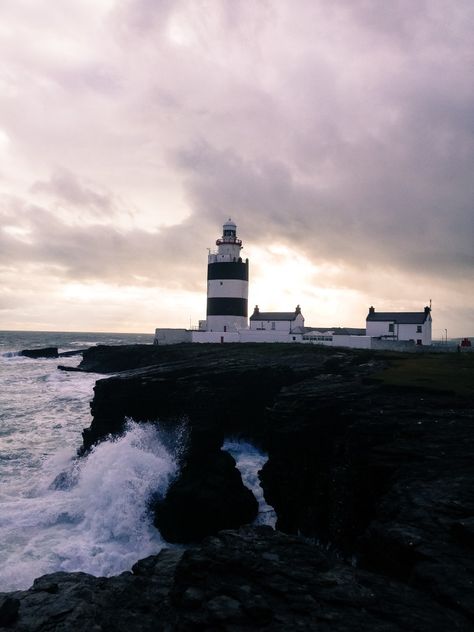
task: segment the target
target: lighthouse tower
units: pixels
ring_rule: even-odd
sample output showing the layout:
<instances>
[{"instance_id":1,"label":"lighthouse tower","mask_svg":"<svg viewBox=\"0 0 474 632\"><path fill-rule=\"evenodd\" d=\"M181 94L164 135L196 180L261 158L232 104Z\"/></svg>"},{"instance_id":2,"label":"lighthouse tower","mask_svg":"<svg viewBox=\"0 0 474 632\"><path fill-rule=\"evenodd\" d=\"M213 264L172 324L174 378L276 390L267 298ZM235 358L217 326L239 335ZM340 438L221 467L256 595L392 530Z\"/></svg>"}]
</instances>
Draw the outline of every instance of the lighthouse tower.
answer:
<instances>
[{"instance_id":1,"label":"lighthouse tower","mask_svg":"<svg viewBox=\"0 0 474 632\"><path fill-rule=\"evenodd\" d=\"M239 254L242 248L242 241L237 239L236 224L230 219L224 223L222 237L216 240L217 252L209 254L208 261L207 316L207 331L222 332L234 332L248 327L248 258L244 262Z\"/></svg>"}]
</instances>

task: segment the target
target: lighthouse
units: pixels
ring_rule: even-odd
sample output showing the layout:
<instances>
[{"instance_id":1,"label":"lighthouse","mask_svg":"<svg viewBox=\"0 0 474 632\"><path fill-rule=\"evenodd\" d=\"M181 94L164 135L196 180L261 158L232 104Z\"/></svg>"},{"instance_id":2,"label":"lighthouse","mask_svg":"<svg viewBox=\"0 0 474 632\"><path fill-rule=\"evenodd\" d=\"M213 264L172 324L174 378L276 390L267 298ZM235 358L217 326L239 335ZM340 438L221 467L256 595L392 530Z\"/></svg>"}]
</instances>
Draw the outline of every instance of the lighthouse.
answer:
<instances>
[{"instance_id":1,"label":"lighthouse","mask_svg":"<svg viewBox=\"0 0 474 632\"><path fill-rule=\"evenodd\" d=\"M242 241L237 238L237 228L235 223L230 219L224 223L222 237L216 240L217 251L208 255L207 292L207 312L206 327L207 331L220 332L235 332L248 327L248 258L244 262L239 254L242 248Z\"/></svg>"}]
</instances>

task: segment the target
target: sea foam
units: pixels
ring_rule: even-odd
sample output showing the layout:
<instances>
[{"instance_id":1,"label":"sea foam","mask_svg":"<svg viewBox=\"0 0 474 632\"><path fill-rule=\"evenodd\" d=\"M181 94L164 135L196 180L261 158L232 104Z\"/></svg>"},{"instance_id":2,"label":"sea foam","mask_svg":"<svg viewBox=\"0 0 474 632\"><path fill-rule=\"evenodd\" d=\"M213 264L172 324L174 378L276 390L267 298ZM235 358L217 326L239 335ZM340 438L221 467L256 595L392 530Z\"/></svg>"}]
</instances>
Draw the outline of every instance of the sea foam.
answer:
<instances>
[{"instance_id":1,"label":"sea foam","mask_svg":"<svg viewBox=\"0 0 474 632\"><path fill-rule=\"evenodd\" d=\"M176 460L163 444L159 428L151 424L138 424L130 422L124 435L115 440L101 443L86 457L73 459L63 451L56 454L45 462L39 474L32 495L3 501L0 522L0 536L2 540L2 551L0 555L0 590L4 591L29 587L36 576L55 571L81 571L103 576L113 575L128 569L139 559L159 551L165 544L152 524L152 518L146 506L153 495L163 495L176 471Z\"/></svg>"},{"instance_id":2,"label":"sea foam","mask_svg":"<svg viewBox=\"0 0 474 632\"><path fill-rule=\"evenodd\" d=\"M236 466L241 474L243 484L252 491L258 503L258 514L254 524L275 527L276 519L276 512L265 500L263 490L260 484L258 473L268 459L268 455L249 442L240 440L229 439L224 442L223 449L227 451L232 455L236 462Z\"/></svg>"}]
</instances>

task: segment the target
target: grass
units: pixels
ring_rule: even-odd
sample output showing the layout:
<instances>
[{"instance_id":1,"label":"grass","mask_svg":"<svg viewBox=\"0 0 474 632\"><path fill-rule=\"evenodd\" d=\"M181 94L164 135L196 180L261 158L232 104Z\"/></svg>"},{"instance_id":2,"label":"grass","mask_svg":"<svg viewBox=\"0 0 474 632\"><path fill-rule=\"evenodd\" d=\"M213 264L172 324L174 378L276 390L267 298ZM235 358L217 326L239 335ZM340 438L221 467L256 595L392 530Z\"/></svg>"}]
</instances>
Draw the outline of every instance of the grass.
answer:
<instances>
[{"instance_id":1,"label":"grass","mask_svg":"<svg viewBox=\"0 0 474 632\"><path fill-rule=\"evenodd\" d=\"M449 392L464 396L474 396L474 353L431 353L429 354L388 354L383 356L389 363L388 368L374 376L380 383L391 386L404 387L416 387L441 392Z\"/></svg>"}]
</instances>

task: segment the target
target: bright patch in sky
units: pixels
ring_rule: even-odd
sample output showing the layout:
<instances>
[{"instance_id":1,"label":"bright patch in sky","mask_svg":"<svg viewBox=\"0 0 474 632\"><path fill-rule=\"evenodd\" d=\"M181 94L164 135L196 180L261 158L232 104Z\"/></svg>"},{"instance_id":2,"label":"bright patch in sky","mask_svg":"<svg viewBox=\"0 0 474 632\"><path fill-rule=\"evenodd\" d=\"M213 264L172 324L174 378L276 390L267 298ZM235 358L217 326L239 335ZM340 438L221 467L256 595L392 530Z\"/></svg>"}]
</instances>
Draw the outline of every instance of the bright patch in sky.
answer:
<instances>
[{"instance_id":1,"label":"bright patch in sky","mask_svg":"<svg viewBox=\"0 0 474 632\"><path fill-rule=\"evenodd\" d=\"M178 46L190 46L193 42L193 35L189 25L187 25L178 17L176 18L172 18L169 23L167 33L170 41L174 44Z\"/></svg>"}]
</instances>

